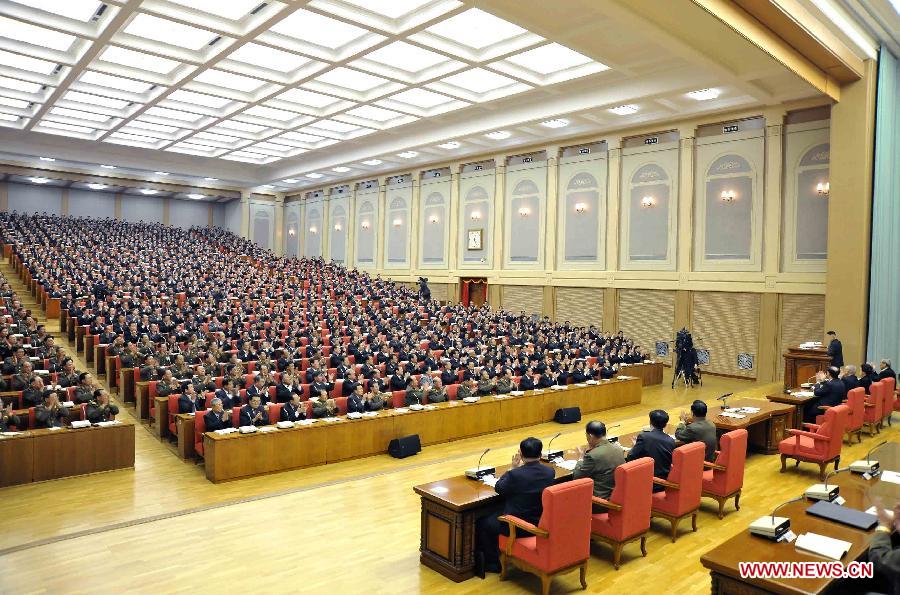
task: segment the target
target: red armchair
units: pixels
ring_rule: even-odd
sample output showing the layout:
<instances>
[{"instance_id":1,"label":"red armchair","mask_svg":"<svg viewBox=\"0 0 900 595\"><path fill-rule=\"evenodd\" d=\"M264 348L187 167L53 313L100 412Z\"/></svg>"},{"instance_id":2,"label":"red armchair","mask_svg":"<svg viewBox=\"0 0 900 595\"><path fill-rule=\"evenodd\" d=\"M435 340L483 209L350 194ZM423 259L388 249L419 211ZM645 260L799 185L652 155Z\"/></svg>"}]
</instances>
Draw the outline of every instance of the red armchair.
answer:
<instances>
[{"instance_id":1,"label":"red armchair","mask_svg":"<svg viewBox=\"0 0 900 595\"><path fill-rule=\"evenodd\" d=\"M644 457L621 465L615 469L615 487L608 500L593 496L593 502L607 508L608 512L600 514L593 514L591 520L591 538L611 545L614 549L614 568L619 569L622 550L625 544L640 538L642 556L646 557L646 535L650 528L651 497L653 478L653 458Z\"/></svg>"},{"instance_id":2,"label":"red armchair","mask_svg":"<svg viewBox=\"0 0 900 595\"><path fill-rule=\"evenodd\" d=\"M179 412L179 394L170 394L167 399L168 405L167 404L168 414L168 430L172 436L177 436L176 429L175 417Z\"/></svg>"},{"instance_id":3,"label":"red armchair","mask_svg":"<svg viewBox=\"0 0 900 595\"><path fill-rule=\"evenodd\" d=\"M781 455L781 472L786 471L786 460L790 458L796 460L796 467L801 462L809 462L818 464L820 468L820 479L824 480L825 469L829 463L833 461L836 470L839 466L843 434L846 426L849 409L848 405L841 405L825 410L823 424L803 424L808 427L809 431L789 429L791 436L781 441L779 445L779 451Z\"/></svg>"},{"instance_id":4,"label":"red armchair","mask_svg":"<svg viewBox=\"0 0 900 595\"><path fill-rule=\"evenodd\" d=\"M715 463L704 462L704 467L701 497L708 497L716 500L719 506L718 515L719 519L724 518L724 507L728 499L734 497L736 510L740 510L739 503L743 483L748 437L748 432L744 429L738 429L723 434L720 439Z\"/></svg>"},{"instance_id":5,"label":"red armchair","mask_svg":"<svg viewBox=\"0 0 900 595\"><path fill-rule=\"evenodd\" d=\"M884 420L886 420L888 425L892 425L891 419L893 411L895 408L895 400L896 378L887 378L880 381L884 386L882 390L884 399L883 402L882 412L883 416L882 427L884 427Z\"/></svg>"},{"instance_id":6,"label":"red armchair","mask_svg":"<svg viewBox=\"0 0 900 595\"><path fill-rule=\"evenodd\" d=\"M849 390L848 397L844 402L849 408L845 432L848 445L852 443L852 437L855 432L860 443L861 441L861 434L864 421L865 403L866 397L864 389L860 387ZM821 425L824 421L824 415L816 416L816 424ZM831 407L826 406L822 406L821 409L826 410Z\"/></svg>"},{"instance_id":7,"label":"red armchair","mask_svg":"<svg viewBox=\"0 0 900 595\"><path fill-rule=\"evenodd\" d=\"M563 483L546 488L542 495L543 513L537 526L511 515L500 516L499 521L509 524L509 537L501 535L499 539L501 554L501 580L505 579L510 563L541 578L543 595L547 595L553 577L579 569L582 588L587 589L586 576L587 562L590 555L591 500L593 491L593 480L586 478ZM535 536L516 538L516 528L531 532Z\"/></svg>"},{"instance_id":8,"label":"red armchair","mask_svg":"<svg viewBox=\"0 0 900 595\"><path fill-rule=\"evenodd\" d=\"M883 411L884 399L881 392L884 386L880 380L879 382L873 382L870 387L870 393L867 397L864 406L864 419L863 424L867 429L870 436L880 432L880 427L883 417Z\"/></svg>"},{"instance_id":9,"label":"red armchair","mask_svg":"<svg viewBox=\"0 0 900 595\"><path fill-rule=\"evenodd\" d=\"M693 532L697 530L696 520L702 492L703 464L705 453L705 445L701 442L693 442L676 448L673 453L671 470L667 479L653 478L653 483L665 487L664 491L652 493L652 502L651 517L664 518L670 522L672 543L676 541L678 523L684 518L691 516Z\"/></svg>"},{"instance_id":10,"label":"red armchair","mask_svg":"<svg viewBox=\"0 0 900 595\"><path fill-rule=\"evenodd\" d=\"M196 414L194 417L194 449L197 454L202 457L204 456L203 436L206 431L205 420L205 411L204 414Z\"/></svg>"}]
</instances>

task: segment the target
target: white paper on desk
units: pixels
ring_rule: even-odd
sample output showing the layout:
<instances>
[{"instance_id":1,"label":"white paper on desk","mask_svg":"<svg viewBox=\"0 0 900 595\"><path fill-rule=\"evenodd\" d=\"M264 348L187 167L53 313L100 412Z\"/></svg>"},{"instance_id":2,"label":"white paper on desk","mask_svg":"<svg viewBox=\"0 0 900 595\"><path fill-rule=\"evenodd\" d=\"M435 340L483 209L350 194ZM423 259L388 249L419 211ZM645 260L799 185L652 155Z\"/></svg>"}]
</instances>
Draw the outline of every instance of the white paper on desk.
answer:
<instances>
[{"instance_id":1,"label":"white paper on desk","mask_svg":"<svg viewBox=\"0 0 900 595\"><path fill-rule=\"evenodd\" d=\"M315 419L307 419L305 420L300 420L296 422L295 421L295 426L305 426L310 425L319 420Z\"/></svg>"},{"instance_id":2,"label":"white paper on desk","mask_svg":"<svg viewBox=\"0 0 900 595\"><path fill-rule=\"evenodd\" d=\"M65 407L70 408L75 406L75 403L72 401L66 401L61 404Z\"/></svg>"},{"instance_id":3,"label":"white paper on desk","mask_svg":"<svg viewBox=\"0 0 900 595\"><path fill-rule=\"evenodd\" d=\"M398 408L394 410L396 414L397 413L402 414L410 412L409 411L409 409L405 408Z\"/></svg>"},{"instance_id":4,"label":"white paper on desk","mask_svg":"<svg viewBox=\"0 0 900 595\"><path fill-rule=\"evenodd\" d=\"M747 416L740 414L728 412L723 412L719 415L726 417L737 419L743 419Z\"/></svg>"},{"instance_id":5,"label":"white paper on desk","mask_svg":"<svg viewBox=\"0 0 900 595\"><path fill-rule=\"evenodd\" d=\"M629 380L635 378L635 377L624 375L619 374L616 378L620 380Z\"/></svg>"},{"instance_id":6,"label":"white paper on desk","mask_svg":"<svg viewBox=\"0 0 900 595\"><path fill-rule=\"evenodd\" d=\"M743 413L758 413L760 410L760 408L754 407L741 407L740 410Z\"/></svg>"},{"instance_id":7,"label":"white paper on desk","mask_svg":"<svg viewBox=\"0 0 900 595\"><path fill-rule=\"evenodd\" d=\"M585 387L588 385L585 383L575 383L575 386L578 387Z\"/></svg>"},{"instance_id":8,"label":"white paper on desk","mask_svg":"<svg viewBox=\"0 0 900 595\"><path fill-rule=\"evenodd\" d=\"M499 479L493 475L487 475L483 477L482 476L481 480L484 484L490 487L494 487Z\"/></svg>"},{"instance_id":9,"label":"white paper on desk","mask_svg":"<svg viewBox=\"0 0 900 595\"><path fill-rule=\"evenodd\" d=\"M16 432L0 432L0 436L7 437L13 437L18 435L20 433Z\"/></svg>"},{"instance_id":10,"label":"white paper on desk","mask_svg":"<svg viewBox=\"0 0 900 595\"><path fill-rule=\"evenodd\" d=\"M322 420L329 423L333 423L342 421L342 419L337 417L325 417L327 418L322 418Z\"/></svg>"},{"instance_id":11,"label":"white paper on desk","mask_svg":"<svg viewBox=\"0 0 900 595\"><path fill-rule=\"evenodd\" d=\"M535 389L532 391L536 394L540 394L544 393L544 390L542 389Z\"/></svg>"},{"instance_id":12,"label":"white paper on desk","mask_svg":"<svg viewBox=\"0 0 900 595\"><path fill-rule=\"evenodd\" d=\"M262 426L258 428L259 433L264 433L276 431L276 427L274 426L268 425L270 426Z\"/></svg>"},{"instance_id":13,"label":"white paper on desk","mask_svg":"<svg viewBox=\"0 0 900 595\"><path fill-rule=\"evenodd\" d=\"M567 459L555 463L557 466L570 471L574 470L575 466L577 465L578 461L573 459Z\"/></svg>"},{"instance_id":14,"label":"white paper on desk","mask_svg":"<svg viewBox=\"0 0 900 595\"><path fill-rule=\"evenodd\" d=\"M522 396L525 394L524 391L520 391L516 390L518 391L511 391L509 394L512 396Z\"/></svg>"},{"instance_id":15,"label":"white paper on desk","mask_svg":"<svg viewBox=\"0 0 900 595\"><path fill-rule=\"evenodd\" d=\"M800 397L813 397L814 393L811 391L797 391L793 393L793 396Z\"/></svg>"},{"instance_id":16,"label":"white paper on desk","mask_svg":"<svg viewBox=\"0 0 900 595\"><path fill-rule=\"evenodd\" d=\"M595 380L589 380L584 383L587 385L597 385L599 381Z\"/></svg>"},{"instance_id":17,"label":"white paper on desk","mask_svg":"<svg viewBox=\"0 0 900 595\"><path fill-rule=\"evenodd\" d=\"M818 534L808 532L797 537L795 542L795 546L799 551L825 557L834 560L840 560L849 550L852 546L852 543Z\"/></svg>"},{"instance_id":18,"label":"white paper on desk","mask_svg":"<svg viewBox=\"0 0 900 595\"><path fill-rule=\"evenodd\" d=\"M897 471L883 470L880 477L881 481L885 481L896 484L900 484L900 473L896 472Z\"/></svg>"},{"instance_id":19,"label":"white paper on desk","mask_svg":"<svg viewBox=\"0 0 900 595\"><path fill-rule=\"evenodd\" d=\"M108 421L98 422L97 426L102 427L107 427L116 425L122 423L118 420L112 420Z\"/></svg>"}]
</instances>

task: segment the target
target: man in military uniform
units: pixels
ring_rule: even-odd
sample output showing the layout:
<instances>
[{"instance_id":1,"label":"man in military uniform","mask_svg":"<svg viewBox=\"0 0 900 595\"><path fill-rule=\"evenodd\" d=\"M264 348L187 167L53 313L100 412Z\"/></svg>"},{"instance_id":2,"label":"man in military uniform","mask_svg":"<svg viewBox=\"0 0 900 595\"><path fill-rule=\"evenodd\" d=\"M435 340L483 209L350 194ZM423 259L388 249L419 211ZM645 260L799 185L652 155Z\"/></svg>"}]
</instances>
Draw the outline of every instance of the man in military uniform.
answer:
<instances>
[{"instance_id":1,"label":"man in military uniform","mask_svg":"<svg viewBox=\"0 0 900 595\"><path fill-rule=\"evenodd\" d=\"M474 396L477 387L477 383L473 380L465 381L461 383L457 391L457 399L460 400Z\"/></svg>"},{"instance_id":2,"label":"man in military uniform","mask_svg":"<svg viewBox=\"0 0 900 595\"><path fill-rule=\"evenodd\" d=\"M45 395L45 389L43 381L40 376L34 376L31 382L23 391L23 402L26 407L37 407L41 405Z\"/></svg>"},{"instance_id":3,"label":"man in military uniform","mask_svg":"<svg viewBox=\"0 0 900 595\"><path fill-rule=\"evenodd\" d=\"M594 481L593 495L604 499L609 498L615 486L614 474L616 467L626 462L623 450L617 445L609 442L606 437L607 431L605 424L598 421L587 422L586 429L587 447L578 447L582 457L577 464L573 472L573 479L590 478Z\"/></svg>"},{"instance_id":4,"label":"man in military uniform","mask_svg":"<svg viewBox=\"0 0 900 595\"><path fill-rule=\"evenodd\" d=\"M110 403L110 397L108 393L105 389L99 388L94 391L93 398L88 404L86 411L86 417L92 423L107 422L114 418L119 412L118 407Z\"/></svg>"},{"instance_id":5,"label":"man in military uniform","mask_svg":"<svg viewBox=\"0 0 900 595\"><path fill-rule=\"evenodd\" d=\"M5 432L10 431L10 427L14 426L20 430L22 426L19 417L13 414L13 410L11 402L4 406L1 398L0 400L0 432Z\"/></svg>"},{"instance_id":6,"label":"man in military uniform","mask_svg":"<svg viewBox=\"0 0 900 595\"><path fill-rule=\"evenodd\" d=\"M390 403L381 392L379 387L375 385L370 392L365 394L365 411L377 411L389 407Z\"/></svg>"},{"instance_id":7,"label":"man in military uniform","mask_svg":"<svg viewBox=\"0 0 900 595\"><path fill-rule=\"evenodd\" d=\"M148 381L157 380L160 378L161 374L156 358L151 355L146 358L144 366L140 368L140 377L141 381Z\"/></svg>"},{"instance_id":8,"label":"man in military uniform","mask_svg":"<svg viewBox=\"0 0 900 595\"><path fill-rule=\"evenodd\" d=\"M496 384L496 394L507 394L514 390L515 390L515 386L510 371L506 370L501 378L499 378Z\"/></svg>"},{"instance_id":9,"label":"man in military uniform","mask_svg":"<svg viewBox=\"0 0 900 595\"><path fill-rule=\"evenodd\" d=\"M428 404L446 402L450 399L446 389L439 378L435 378L432 387L427 393Z\"/></svg>"},{"instance_id":10,"label":"man in military uniform","mask_svg":"<svg viewBox=\"0 0 900 595\"><path fill-rule=\"evenodd\" d=\"M60 403L58 396L56 392L50 392L43 396L42 402L35 409L35 419L37 428L42 428L61 427L69 421L69 410Z\"/></svg>"},{"instance_id":11,"label":"man in military uniform","mask_svg":"<svg viewBox=\"0 0 900 595\"><path fill-rule=\"evenodd\" d=\"M406 406L423 403L425 394L420 385L418 378L413 377L405 393L405 404Z\"/></svg>"},{"instance_id":12,"label":"man in military uniform","mask_svg":"<svg viewBox=\"0 0 900 595\"><path fill-rule=\"evenodd\" d=\"M88 403L94 399L95 383L91 374L87 372L82 372L78 378L78 384L73 393L73 401L77 404L83 404Z\"/></svg>"}]
</instances>

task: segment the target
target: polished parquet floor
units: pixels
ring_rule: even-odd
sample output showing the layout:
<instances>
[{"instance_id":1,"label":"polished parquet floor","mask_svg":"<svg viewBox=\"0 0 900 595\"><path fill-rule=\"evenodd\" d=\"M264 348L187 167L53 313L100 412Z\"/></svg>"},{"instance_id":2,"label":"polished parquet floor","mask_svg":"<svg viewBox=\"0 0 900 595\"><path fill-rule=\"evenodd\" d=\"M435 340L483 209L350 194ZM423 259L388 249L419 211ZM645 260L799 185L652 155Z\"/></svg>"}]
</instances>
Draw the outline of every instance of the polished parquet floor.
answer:
<instances>
[{"instance_id":1,"label":"polished parquet floor","mask_svg":"<svg viewBox=\"0 0 900 595\"><path fill-rule=\"evenodd\" d=\"M386 455L215 485L205 480L202 465L179 460L171 444L157 440L144 425L137 428L135 469L0 489L0 593L244 592L251 593L506 593L539 592L539 580L516 570L505 583L495 575L456 584L418 563L420 507L411 486L460 473L473 464L484 448L491 447L485 463L507 463L521 439L531 434L543 438L564 431L554 445L573 447L584 442L583 425L547 424L429 447L415 457L398 461ZM709 593L709 576L698 561L702 554L781 502L798 495L817 478L812 464L779 475L779 457L753 454L748 459L740 512L729 503L724 521L716 518L714 501L704 501L696 533L690 533L688 522L674 545L668 538L668 523L654 521L644 560L635 544L626 547L620 571L613 570L609 548L594 544L588 574L588 591ZM643 390L643 403L589 416L622 426L617 432L635 431L646 423L647 410L665 408L674 419L695 397L711 402L724 391L761 399L780 385L706 376L703 388L670 390L668 383ZM900 424L843 451L848 459L858 458L881 439L900 440ZM576 573L554 580L552 593L581 592ZM8 264L0 267L28 306L38 312ZM49 330L58 330L58 322L48 321ZM123 417L132 419L132 410L126 409Z\"/></svg>"}]
</instances>

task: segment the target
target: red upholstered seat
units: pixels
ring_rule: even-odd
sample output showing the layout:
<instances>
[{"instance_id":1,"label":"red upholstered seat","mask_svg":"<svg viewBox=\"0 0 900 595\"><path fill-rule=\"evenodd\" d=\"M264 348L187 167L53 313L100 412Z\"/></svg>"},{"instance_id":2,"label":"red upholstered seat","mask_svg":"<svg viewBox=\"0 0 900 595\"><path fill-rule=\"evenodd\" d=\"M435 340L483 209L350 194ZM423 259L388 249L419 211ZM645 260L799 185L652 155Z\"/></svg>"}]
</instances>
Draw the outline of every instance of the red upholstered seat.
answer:
<instances>
[{"instance_id":1,"label":"red upholstered seat","mask_svg":"<svg viewBox=\"0 0 900 595\"><path fill-rule=\"evenodd\" d=\"M537 527L512 515L501 516L500 520L509 524L510 537L500 535L499 542L501 553L501 580L505 578L511 563L528 572L539 575L542 581L542 591L544 595L549 593L550 582L554 576L579 569L582 587L586 590L585 574L590 553L591 501L593 490L593 479L586 478L563 483L546 488L542 495L543 512ZM534 533L536 537L516 538L516 526Z\"/></svg>"},{"instance_id":2,"label":"red upholstered seat","mask_svg":"<svg viewBox=\"0 0 900 595\"><path fill-rule=\"evenodd\" d=\"M735 508L739 511L739 501L743 483L748 437L748 433L744 428L724 433L719 440L720 449L714 463L703 462L706 469L703 474L702 489L702 496L715 499L719 505L719 519L723 518L725 502L731 497L735 497Z\"/></svg>"},{"instance_id":3,"label":"red upholstered seat","mask_svg":"<svg viewBox=\"0 0 900 595\"><path fill-rule=\"evenodd\" d=\"M797 466L801 462L810 462L820 464L820 477L824 479L825 467L833 460L836 470L839 463L844 431L847 424L847 420L850 408L846 405L841 405L825 410L823 424L803 424L808 427L809 431L789 429L791 436L781 441L779 445L779 451L781 455L781 472L786 471L786 459L791 458L797 460Z\"/></svg>"},{"instance_id":4,"label":"red upholstered seat","mask_svg":"<svg viewBox=\"0 0 900 595\"><path fill-rule=\"evenodd\" d=\"M329 397L336 399L342 396L342 391L343 379L336 379L334 382L334 388L329 392Z\"/></svg>"},{"instance_id":5,"label":"red upholstered seat","mask_svg":"<svg viewBox=\"0 0 900 595\"><path fill-rule=\"evenodd\" d=\"M203 435L206 431L205 420L205 415L197 414L194 418L194 450L200 457L204 456Z\"/></svg>"},{"instance_id":6,"label":"red upholstered seat","mask_svg":"<svg viewBox=\"0 0 900 595\"><path fill-rule=\"evenodd\" d=\"M892 425L891 420L892 413L895 407L895 400L896 378L886 378L881 381L885 387L882 389L883 397L883 403L882 410L883 418L882 425L884 425L884 420L888 421L888 425Z\"/></svg>"},{"instance_id":7,"label":"red upholstered seat","mask_svg":"<svg viewBox=\"0 0 900 595\"><path fill-rule=\"evenodd\" d=\"M276 423L281 420L280 416L282 408L284 404L282 403L269 403L268 408L268 413L269 419L272 424Z\"/></svg>"},{"instance_id":8,"label":"red upholstered seat","mask_svg":"<svg viewBox=\"0 0 900 595\"><path fill-rule=\"evenodd\" d=\"M334 398L335 404L338 406L339 414L344 415L347 413L347 403L348 397L341 396Z\"/></svg>"},{"instance_id":9,"label":"red upholstered seat","mask_svg":"<svg viewBox=\"0 0 900 595\"><path fill-rule=\"evenodd\" d=\"M654 478L654 483L665 486L665 491L652 493L652 516L668 519L671 525L671 538L674 543L677 537L677 528L679 521L687 516L691 516L693 532L697 530L696 521L701 499L705 445L701 442L693 442L676 448L673 453L671 470L666 480Z\"/></svg>"},{"instance_id":10,"label":"red upholstered seat","mask_svg":"<svg viewBox=\"0 0 900 595\"><path fill-rule=\"evenodd\" d=\"M179 412L178 400L180 395L174 394L170 394L167 399L168 405L168 429L172 436L176 435L176 430L175 417Z\"/></svg>"},{"instance_id":11,"label":"red upholstered seat","mask_svg":"<svg viewBox=\"0 0 900 595\"><path fill-rule=\"evenodd\" d=\"M150 420L155 420L155 410L156 404L155 400L158 396L158 386L157 388L158 381L149 381L148 386L149 414Z\"/></svg>"},{"instance_id":12,"label":"red upholstered seat","mask_svg":"<svg viewBox=\"0 0 900 595\"><path fill-rule=\"evenodd\" d=\"M240 426L240 413L241 407L233 407L231 412L232 418L232 426L236 428Z\"/></svg>"},{"instance_id":13,"label":"red upholstered seat","mask_svg":"<svg viewBox=\"0 0 900 595\"><path fill-rule=\"evenodd\" d=\"M402 390L400 391L393 391L391 395L392 397L392 407L396 408L405 406L405 397L406 391Z\"/></svg>"},{"instance_id":14,"label":"red upholstered seat","mask_svg":"<svg viewBox=\"0 0 900 595\"><path fill-rule=\"evenodd\" d=\"M849 391L845 402L849 409L845 431L848 444L852 444L852 436L855 432L858 439L861 443L861 435L865 412L865 401L866 397L864 389L860 386ZM824 414L816 417L816 424L820 425L824 423ZM830 407L823 407L824 411Z\"/></svg>"},{"instance_id":15,"label":"red upholstered seat","mask_svg":"<svg viewBox=\"0 0 900 595\"><path fill-rule=\"evenodd\" d=\"M653 458L644 457L618 466L614 471L615 486L608 500L597 497L593 497L593 502L607 507L608 512L600 514L593 514L591 520L591 537L614 546L614 568L619 569L622 548L627 543L640 538L642 555L646 556L646 534L650 527L651 499L653 472Z\"/></svg>"},{"instance_id":16,"label":"red upholstered seat","mask_svg":"<svg viewBox=\"0 0 900 595\"><path fill-rule=\"evenodd\" d=\"M453 384L449 385L446 385L445 388L448 395L449 400L453 401L457 399L457 393L459 386L458 384Z\"/></svg>"},{"instance_id":17,"label":"red upholstered seat","mask_svg":"<svg viewBox=\"0 0 900 595\"><path fill-rule=\"evenodd\" d=\"M867 427L870 435L874 435L879 430L883 416L884 399L881 393L882 389L882 381L871 383L870 389L870 393L867 397L864 406L864 418L863 425Z\"/></svg>"}]
</instances>

